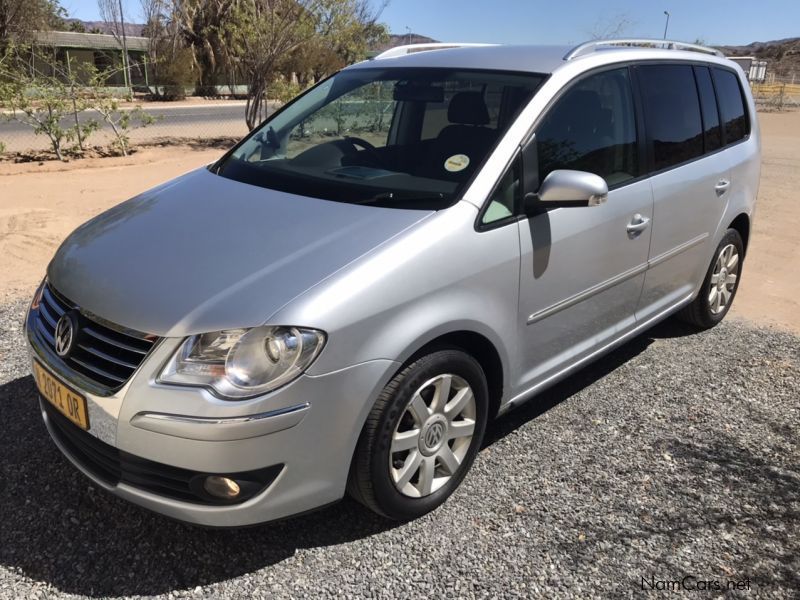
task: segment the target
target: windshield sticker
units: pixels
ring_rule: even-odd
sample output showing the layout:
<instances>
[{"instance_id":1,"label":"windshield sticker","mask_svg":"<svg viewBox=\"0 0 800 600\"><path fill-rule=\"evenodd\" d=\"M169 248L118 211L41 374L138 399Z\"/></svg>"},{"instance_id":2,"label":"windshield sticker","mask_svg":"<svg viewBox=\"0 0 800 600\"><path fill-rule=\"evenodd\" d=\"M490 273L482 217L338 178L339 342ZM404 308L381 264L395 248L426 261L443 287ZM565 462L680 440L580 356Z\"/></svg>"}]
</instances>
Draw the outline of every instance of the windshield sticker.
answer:
<instances>
[{"instance_id":1,"label":"windshield sticker","mask_svg":"<svg viewBox=\"0 0 800 600\"><path fill-rule=\"evenodd\" d=\"M469 157L463 154L458 154L451 156L446 160L443 167L449 172L459 172L463 170L468 166L470 161Z\"/></svg>"}]
</instances>

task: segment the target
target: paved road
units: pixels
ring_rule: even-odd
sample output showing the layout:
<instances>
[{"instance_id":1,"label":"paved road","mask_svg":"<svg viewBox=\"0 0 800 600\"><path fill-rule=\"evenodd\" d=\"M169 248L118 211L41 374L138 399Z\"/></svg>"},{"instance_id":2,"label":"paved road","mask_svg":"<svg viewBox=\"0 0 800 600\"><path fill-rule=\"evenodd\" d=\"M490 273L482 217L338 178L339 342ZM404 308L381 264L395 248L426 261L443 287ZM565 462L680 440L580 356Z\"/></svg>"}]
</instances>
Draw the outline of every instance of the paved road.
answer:
<instances>
[{"instance_id":1,"label":"paved road","mask_svg":"<svg viewBox=\"0 0 800 600\"><path fill-rule=\"evenodd\" d=\"M407 524L385 522L348 500L317 513L255 528L228 531L204 530L176 523L110 496L87 481L54 447L42 424L20 327L26 301L0 306L0 541L0 599L141 596L167 598L408 598L453 597L576 598L599 597L797 598L800 577L800 337L729 321L710 331L696 334L671 321L640 337L490 426L486 443L460 490L438 511Z\"/></svg>"},{"instance_id":2,"label":"paved road","mask_svg":"<svg viewBox=\"0 0 800 600\"><path fill-rule=\"evenodd\" d=\"M132 131L131 138L135 141L151 140L161 138L194 138L239 137L248 132L244 120L244 103L239 101L221 104L175 105L148 105L146 111L158 119L155 123L145 128ZM5 122L0 115L0 142L4 143L8 151L36 150L49 148L49 143L45 135L35 135L31 127L15 121ZM111 129L106 126L103 131L93 134L90 143L108 143ZM78 115L81 121L99 118L97 114L87 111ZM72 116L62 122L67 127L73 124Z\"/></svg>"}]
</instances>

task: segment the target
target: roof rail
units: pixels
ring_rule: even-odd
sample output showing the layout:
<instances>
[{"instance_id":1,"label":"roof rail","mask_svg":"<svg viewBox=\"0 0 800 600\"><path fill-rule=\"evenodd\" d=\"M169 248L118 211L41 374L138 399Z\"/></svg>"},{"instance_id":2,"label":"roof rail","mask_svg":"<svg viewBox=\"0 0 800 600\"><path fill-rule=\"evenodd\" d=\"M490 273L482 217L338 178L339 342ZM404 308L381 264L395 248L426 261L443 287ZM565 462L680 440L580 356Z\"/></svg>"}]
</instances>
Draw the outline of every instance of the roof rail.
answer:
<instances>
[{"instance_id":1,"label":"roof rail","mask_svg":"<svg viewBox=\"0 0 800 600\"><path fill-rule=\"evenodd\" d=\"M493 46L497 44L475 43L419 43L413 44L403 45L391 48L373 57L372 60L398 57L413 53L434 50L469 47L480 47Z\"/></svg>"},{"instance_id":2,"label":"roof rail","mask_svg":"<svg viewBox=\"0 0 800 600\"><path fill-rule=\"evenodd\" d=\"M675 50L682 50L698 52L723 57L723 53L716 49L700 45L671 40L651 39L643 39L634 38L630 39L619 39L597 40L590 41L579 45L575 47L564 56L564 60L570 60L601 49L611 47L648 47Z\"/></svg>"}]
</instances>

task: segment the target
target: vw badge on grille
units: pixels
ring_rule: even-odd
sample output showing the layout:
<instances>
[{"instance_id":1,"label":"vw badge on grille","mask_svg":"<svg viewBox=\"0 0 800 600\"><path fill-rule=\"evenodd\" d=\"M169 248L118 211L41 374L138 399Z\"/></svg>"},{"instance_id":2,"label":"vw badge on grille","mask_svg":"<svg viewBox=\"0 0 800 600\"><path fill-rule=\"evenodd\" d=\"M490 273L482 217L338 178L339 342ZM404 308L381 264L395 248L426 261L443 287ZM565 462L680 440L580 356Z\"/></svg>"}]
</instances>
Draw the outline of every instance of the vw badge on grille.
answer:
<instances>
[{"instance_id":1,"label":"vw badge on grille","mask_svg":"<svg viewBox=\"0 0 800 600\"><path fill-rule=\"evenodd\" d=\"M77 336L77 320L72 312L65 312L56 324L55 333L55 350L58 355L63 358L67 356L73 348L75 340Z\"/></svg>"}]
</instances>

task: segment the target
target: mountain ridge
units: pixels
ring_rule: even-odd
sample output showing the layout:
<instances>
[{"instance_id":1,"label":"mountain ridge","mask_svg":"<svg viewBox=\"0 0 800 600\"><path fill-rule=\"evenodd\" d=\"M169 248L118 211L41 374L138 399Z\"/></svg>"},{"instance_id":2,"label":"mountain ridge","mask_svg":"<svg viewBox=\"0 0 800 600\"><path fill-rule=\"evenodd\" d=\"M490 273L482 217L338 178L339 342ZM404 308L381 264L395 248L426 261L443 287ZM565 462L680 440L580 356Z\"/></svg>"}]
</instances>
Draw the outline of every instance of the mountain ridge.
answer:
<instances>
[{"instance_id":1,"label":"mountain ridge","mask_svg":"<svg viewBox=\"0 0 800 600\"><path fill-rule=\"evenodd\" d=\"M763 42L753 42L747 45L733 46L715 46L728 56L752 56L758 59L767 61L767 71L778 77L800 77L800 37L795 37Z\"/></svg>"}]
</instances>

